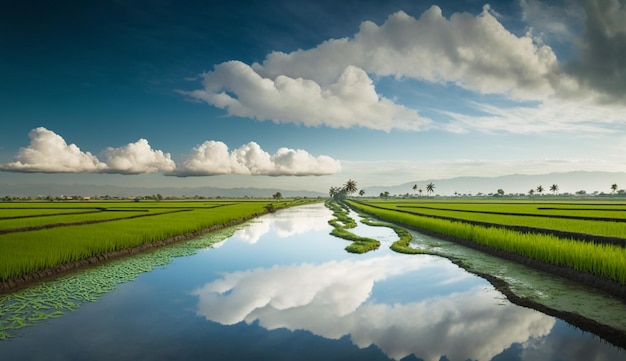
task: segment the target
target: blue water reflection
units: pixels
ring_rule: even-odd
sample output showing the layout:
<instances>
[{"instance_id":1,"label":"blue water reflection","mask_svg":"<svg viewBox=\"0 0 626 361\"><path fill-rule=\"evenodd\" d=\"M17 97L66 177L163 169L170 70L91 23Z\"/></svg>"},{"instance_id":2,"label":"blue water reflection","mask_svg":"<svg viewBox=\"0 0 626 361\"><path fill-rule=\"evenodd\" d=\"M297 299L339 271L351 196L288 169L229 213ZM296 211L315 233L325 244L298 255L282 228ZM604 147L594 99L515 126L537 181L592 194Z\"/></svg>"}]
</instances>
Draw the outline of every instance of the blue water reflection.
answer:
<instances>
[{"instance_id":1,"label":"blue water reflection","mask_svg":"<svg viewBox=\"0 0 626 361\"><path fill-rule=\"evenodd\" d=\"M193 256L178 258L167 266L141 275L134 281L119 286L116 290L64 317L32 327L24 336L0 342L0 360L135 360L139 359L162 360L403 360L448 361L483 360L607 360L626 359L626 353L589 334L575 329L561 321L533 310L513 305L486 281L464 271L446 259L431 256L395 254L383 245L380 250L362 255L349 254L343 250L348 241L330 236L329 211L320 204L284 210L251 222L215 247L202 250ZM360 225L354 232L389 242L393 231Z\"/></svg>"},{"instance_id":2,"label":"blue water reflection","mask_svg":"<svg viewBox=\"0 0 626 361\"><path fill-rule=\"evenodd\" d=\"M503 300L497 291L482 282L474 282L455 266L431 257L396 257L389 255L375 258L333 261L317 265L312 264L286 265L229 273L192 292L199 297L198 313L209 320L229 326L244 321L249 324L258 321L261 326L271 330L281 328L292 330L307 330L329 339L339 339L347 335L359 347L364 348L374 344L391 358L398 359L414 354L426 360L438 360L443 354L452 360L478 359L489 360L515 343L523 343L547 335L554 325L555 320L538 312L513 305ZM400 288L424 288L433 290L446 289L451 284L458 284L460 290L435 296L417 291L420 299L411 299L411 292L405 293L401 300L391 303L381 302L386 298L384 292L376 293L374 285L384 284L388 279ZM419 278L419 271L438 270L435 280Z\"/></svg>"}]
</instances>

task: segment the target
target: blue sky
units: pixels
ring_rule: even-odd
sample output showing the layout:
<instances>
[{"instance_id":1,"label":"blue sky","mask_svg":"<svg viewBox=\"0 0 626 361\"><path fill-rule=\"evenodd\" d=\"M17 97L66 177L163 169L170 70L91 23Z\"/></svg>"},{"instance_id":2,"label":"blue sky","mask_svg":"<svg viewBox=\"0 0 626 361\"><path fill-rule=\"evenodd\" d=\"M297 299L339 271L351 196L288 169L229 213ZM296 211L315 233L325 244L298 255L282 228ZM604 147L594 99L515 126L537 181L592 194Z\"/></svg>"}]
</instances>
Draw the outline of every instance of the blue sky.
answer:
<instances>
[{"instance_id":1,"label":"blue sky","mask_svg":"<svg viewBox=\"0 0 626 361\"><path fill-rule=\"evenodd\" d=\"M626 29L626 4L623 0L506 1L490 3L474 1L240 1L161 1L59 1L3 2L0 14L0 185L46 183L163 186L273 187L325 191L352 178L362 187L462 176L497 176L517 173L532 174L579 170L626 171Z\"/></svg>"}]
</instances>

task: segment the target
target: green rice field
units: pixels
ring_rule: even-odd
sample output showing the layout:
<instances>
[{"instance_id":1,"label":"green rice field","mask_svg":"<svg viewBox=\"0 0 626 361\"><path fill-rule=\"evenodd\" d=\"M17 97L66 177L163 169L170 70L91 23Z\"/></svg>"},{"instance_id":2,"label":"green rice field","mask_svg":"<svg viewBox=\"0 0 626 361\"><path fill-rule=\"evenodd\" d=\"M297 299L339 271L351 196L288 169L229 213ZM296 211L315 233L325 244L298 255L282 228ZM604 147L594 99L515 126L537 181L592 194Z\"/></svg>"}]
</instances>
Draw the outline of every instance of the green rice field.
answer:
<instances>
[{"instance_id":1,"label":"green rice field","mask_svg":"<svg viewBox=\"0 0 626 361\"><path fill-rule=\"evenodd\" d=\"M608 237L626 238L626 203L581 203L505 202L490 201L480 202L453 202L449 201L433 202L419 202L408 200L395 200L391 201L373 200L367 200L368 205L419 216L431 216L435 218L463 221L470 221L507 226L516 226L558 231Z\"/></svg>"},{"instance_id":2,"label":"green rice field","mask_svg":"<svg viewBox=\"0 0 626 361\"><path fill-rule=\"evenodd\" d=\"M287 200L277 201L265 199L258 200L220 199L195 201L151 201L135 202L131 201L43 202L12 202L0 203L0 281L4 281L49 268L99 255L205 230L232 222L242 221L273 210L314 201L310 199Z\"/></svg>"},{"instance_id":3,"label":"green rice field","mask_svg":"<svg viewBox=\"0 0 626 361\"><path fill-rule=\"evenodd\" d=\"M456 238L555 265L567 267L578 271L585 272L626 285L626 203L608 203L575 202L570 203L526 202L502 202L494 201L478 202L428 201L422 202L411 200L349 200L348 204L362 212L371 214L383 220L420 230L426 230L442 236ZM568 232L575 235L579 234L581 239L574 237L560 237L551 231ZM601 239L605 236L610 236L614 242L609 245L603 241L595 242L594 238ZM523 226L524 231L507 226Z\"/></svg>"}]
</instances>

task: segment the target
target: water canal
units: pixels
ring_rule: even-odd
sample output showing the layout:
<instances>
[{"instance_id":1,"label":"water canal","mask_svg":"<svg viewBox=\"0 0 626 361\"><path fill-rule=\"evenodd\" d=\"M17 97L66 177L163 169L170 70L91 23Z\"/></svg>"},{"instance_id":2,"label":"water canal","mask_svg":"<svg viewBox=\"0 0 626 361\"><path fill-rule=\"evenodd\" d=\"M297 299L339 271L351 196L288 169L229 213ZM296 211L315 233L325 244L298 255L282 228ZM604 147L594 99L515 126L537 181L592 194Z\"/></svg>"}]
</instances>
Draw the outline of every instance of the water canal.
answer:
<instances>
[{"instance_id":1,"label":"water canal","mask_svg":"<svg viewBox=\"0 0 626 361\"><path fill-rule=\"evenodd\" d=\"M382 240L380 250L361 255L345 253L346 241L329 235L331 212L320 203L278 211L231 230L85 270L67 277L0 297L0 330L4 329L4 337L0 337L1 360L218 360L417 360L434 361L495 360L626 360L626 350L614 346L591 333L584 332L557 318L513 304L487 281L464 270L445 258L426 255L405 255L392 252L387 248L397 238L391 229L360 224L353 233ZM531 289L537 277L505 275L514 287ZM423 247L450 247L449 252L464 252L434 239L417 235L416 240ZM606 299L607 320L622 311L618 303ZM474 259L485 267L502 261L478 255ZM563 291L558 291L554 302L563 302ZM593 309L597 312L602 299L596 299Z\"/></svg>"}]
</instances>

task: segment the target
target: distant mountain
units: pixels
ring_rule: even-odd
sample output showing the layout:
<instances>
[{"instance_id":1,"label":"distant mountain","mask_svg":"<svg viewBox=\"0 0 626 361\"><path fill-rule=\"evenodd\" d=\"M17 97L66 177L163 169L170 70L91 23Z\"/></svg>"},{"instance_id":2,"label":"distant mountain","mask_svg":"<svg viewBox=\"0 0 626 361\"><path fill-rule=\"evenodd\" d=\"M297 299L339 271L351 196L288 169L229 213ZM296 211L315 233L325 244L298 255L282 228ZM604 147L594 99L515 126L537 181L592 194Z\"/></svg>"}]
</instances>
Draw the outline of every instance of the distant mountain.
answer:
<instances>
[{"instance_id":1,"label":"distant mountain","mask_svg":"<svg viewBox=\"0 0 626 361\"><path fill-rule=\"evenodd\" d=\"M0 185L0 197L9 196L51 196L55 197L60 196L71 196L75 195L82 196L103 196L108 195L112 197L118 197L147 196L159 194L164 196L181 197L193 197L197 196L206 197L245 197L260 198L265 197L269 198L277 192L281 192L283 197L305 197L314 198L327 195L325 193L303 190L298 190L266 189L249 187L245 188L192 187L156 187L152 188L144 187L132 187L97 185L78 184L70 185L48 184L17 184L13 185Z\"/></svg>"},{"instance_id":2,"label":"distant mountain","mask_svg":"<svg viewBox=\"0 0 626 361\"><path fill-rule=\"evenodd\" d=\"M611 184L617 184L619 189L626 189L626 172L595 172L575 171L577 172L555 173L536 175L524 175L518 174L495 177L460 177L448 179L432 179L409 182L400 185L383 187L379 186L364 188L365 195L376 196L386 191L391 195L415 194L412 188L415 184L423 190L422 194L426 195L426 185L431 182L435 185L435 194L442 195L466 194L477 195L479 192L483 194L496 193L498 189L503 189L505 194L516 193L527 194L530 189L536 189L540 184L544 189L544 194L551 194L550 187L554 184L558 185L559 193L574 193L583 189L589 194L596 191L600 193L611 193Z\"/></svg>"},{"instance_id":3,"label":"distant mountain","mask_svg":"<svg viewBox=\"0 0 626 361\"><path fill-rule=\"evenodd\" d=\"M527 194L530 189L536 189L538 185L542 185L544 189L544 194L551 194L549 190L552 184L557 184L559 188L559 193L574 193L584 189L589 195L596 191L602 193L611 193L611 184L617 184L619 189L626 189L626 172L592 172L576 171L578 172L554 173L538 175L523 175L519 174L496 177L460 177L448 179L431 179L414 181L392 186L376 186L363 188L366 196L376 196L386 191L393 195L415 194L412 188L415 183L423 190L422 194L426 195L425 186L431 182L435 185L435 194L445 196L457 194L472 194L470 195L496 193L498 189L503 189L505 194L518 193ZM250 197L255 198L270 197L278 191L285 197L327 197L329 193L304 190L291 190L262 188L174 187L134 187L76 184L71 185L59 184L13 184L11 185L0 185L0 198L6 196L49 196L102 196L107 195L114 197L149 196L159 194L164 196L183 197Z\"/></svg>"}]
</instances>

